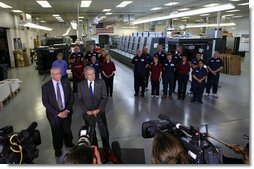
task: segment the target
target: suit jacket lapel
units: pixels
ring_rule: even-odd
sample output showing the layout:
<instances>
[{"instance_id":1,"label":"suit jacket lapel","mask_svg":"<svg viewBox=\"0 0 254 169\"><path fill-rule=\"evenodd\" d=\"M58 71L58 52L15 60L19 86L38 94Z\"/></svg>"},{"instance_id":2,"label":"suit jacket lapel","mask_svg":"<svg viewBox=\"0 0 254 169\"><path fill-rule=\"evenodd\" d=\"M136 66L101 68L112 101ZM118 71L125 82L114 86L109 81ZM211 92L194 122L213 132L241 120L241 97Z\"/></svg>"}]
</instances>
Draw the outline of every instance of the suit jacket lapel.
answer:
<instances>
[{"instance_id":1,"label":"suit jacket lapel","mask_svg":"<svg viewBox=\"0 0 254 169\"><path fill-rule=\"evenodd\" d=\"M94 95L96 96L98 91L98 87L99 85L97 80L95 78L94 83Z\"/></svg>"},{"instance_id":2,"label":"suit jacket lapel","mask_svg":"<svg viewBox=\"0 0 254 169\"><path fill-rule=\"evenodd\" d=\"M67 90L67 84L63 81L61 79L61 82L63 90L65 102L67 101L65 100L68 100L67 96L67 92L68 88ZM64 104L64 106L65 106L65 105Z\"/></svg>"}]
</instances>

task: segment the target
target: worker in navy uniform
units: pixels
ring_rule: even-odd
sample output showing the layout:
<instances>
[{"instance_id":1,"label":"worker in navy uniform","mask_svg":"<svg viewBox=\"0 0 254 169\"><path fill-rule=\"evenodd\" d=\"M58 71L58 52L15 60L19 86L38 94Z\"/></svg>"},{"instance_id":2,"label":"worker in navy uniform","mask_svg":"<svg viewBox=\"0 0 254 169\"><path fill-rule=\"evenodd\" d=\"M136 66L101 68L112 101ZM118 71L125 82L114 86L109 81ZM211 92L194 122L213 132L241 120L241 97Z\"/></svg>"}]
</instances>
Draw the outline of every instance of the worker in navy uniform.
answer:
<instances>
[{"instance_id":1,"label":"worker in navy uniform","mask_svg":"<svg viewBox=\"0 0 254 169\"><path fill-rule=\"evenodd\" d=\"M171 53L168 53L167 55L167 59L163 64L163 94L162 98L166 98L167 96L167 91L169 86L169 98L172 99L173 99L172 95L173 89L174 76L174 72L176 67L175 63L172 59L172 57L173 57Z\"/></svg>"},{"instance_id":2,"label":"worker in navy uniform","mask_svg":"<svg viewBox=\"0 0 254 169\"><path fill-rule=\"evenodd\" d=\"M146 59L142 54L142 50L138 48L136 56L134 56L132 60L132 64L134 64L134 86L135 92L134 96L138 96L140 87L141 87L141 97L144 97L145 87L145 76L146 68L148 67L148 63Z\"/></svg>"},{"instance_id":3,"label":"worker in navy uniform","mask_svg":"<svg viewBox=\"0 0 254 169\"><path fill-rule=\"evenodd\" d=\"M146 47L144 47L144 50L142 55L147 59L147 63L150 65L152 61L152 57L151 56L148 52L148 48ZM145 84L146 90L148 90L148 86L150 73L150 67L149 65L146 69L145 78Z\"/></svg>"},{"instance_id":4,"label":"worker in navy uniform","mask_svg":"<svg viewBox=\"0 0 254 169\"><path fill-rule=\"evenodd\" d=\"M177 49L177 53L173 55L173 59L176 65L176 66L182 61L183 49L180 45ZM176 86L176 82L178 79L178 71L179 70L175 69L174 76L173 91L175 91Z\"/></svg>"},{"instance_id":5,"label":"worker in navy uniform","mask_svg":"<svg viewBox=\"0 0 254 169\"><path fill-rule=\"evenodd\" d=\"M86 51L85 58L88 64L88 62L92 62L91 61L92 56L96 56L97 61L98 59L98 53L94 50L94 46L95 45L91 44L89 46L89 50L87 53Z\"/></svg>"},{"instance_id":6,"label":"worker in navy uniform","mask_svg":"<svg viewBox=\"0 0 254 169\"><path fill-rule=\"evenodd\" d=\"M202 54L199 52L197 52L196 57L192 59L191 63L191 67L193 71L197 66L198 68L198 62L201 58ZM191 85L190 92L187 94L192 94L193 88L193 83L191 80Z\"/></svg>"},{"instance_id":7,"label":"worker in navy uniform","mask_svg":"<svg viewBox=\"0 0 254 169\"><path fill-rule=\"evenodd\" d=\"M198 62L198 67L197 67L192 71L193 87L193 95L192 102L194 102L198 100L198 102L202 104L203 103L202 100L202 96L204 91L205 83L207 76L208 73L206 68L203 67L204 63L202 59L201 58Z\"/></svg>"},{"instance_id":8,"label":"worker in navy uniform","mask_svg":"<svg viewBox=\"0 0 254 169\"><path fill-rule=\"evenodd\" d=\"M163 49L162 44L160 44L157 46L157 50L159 50L153 55L156 56L154 55L158 56L159 60L159 61L162 65L164 62L165 61L166 61L167 54L164 52L163 53Z\"/></svg>"},{"instance_id":9,"label":"worker in navy uniform","mask_svg":"<svg viewBox=\"0 0 254 169\"><path fill-rule=\"evenodd\" d=\"M210 90L212 86L213 97L217 98L218 85L220 76L220 72L223 68L224 64L222 60L219 57L219 52L217 51L215 51L213 57L214 58L209 59L207 63L207 68L209 72L208 75L206 90L206 96L209 96L210 94Z\"/></svg>"},{"instance_id":10,"label":"worker in navy uniform","mask_svg":"<svg viewBox=\"0 0 254 169\"><path fill-rule=\"evenodd\" d=\"M98 62L96 57L94 54L91 58L91 60L92 61L88 62L87 66L90 66L94 68L95 70L95 76L98 80L100 78L101 66L99 62Z\"/></svg>"},{"instance_id":11,"label":"worker in navy uniform","mask_svg":"<svg viewBox=\"0 0 254 169\"><path fill-rule=\"evenodd\" d=\"M188 81L189 79L190 65L187 61L187 59L186 55L183 54L182 57L182 61L177 65L178 79L178 100L182 99L183 101L185 98L186 90Z\"/></svg>"},{"instance_id":12,"label":"worker in navy uniform","mask_svg":"<svg viewBox=\"0 0 254 169\"><path fill-rule=\"evenodd\" d=\"M72 63L74 63L78 57L82 60L80 61L83 61L84 57L83 53L80 52L80 50L79 46L75 46L74 48L74 52L72 54L71 52L70 61Z\"/></svg>"}]
</instances>

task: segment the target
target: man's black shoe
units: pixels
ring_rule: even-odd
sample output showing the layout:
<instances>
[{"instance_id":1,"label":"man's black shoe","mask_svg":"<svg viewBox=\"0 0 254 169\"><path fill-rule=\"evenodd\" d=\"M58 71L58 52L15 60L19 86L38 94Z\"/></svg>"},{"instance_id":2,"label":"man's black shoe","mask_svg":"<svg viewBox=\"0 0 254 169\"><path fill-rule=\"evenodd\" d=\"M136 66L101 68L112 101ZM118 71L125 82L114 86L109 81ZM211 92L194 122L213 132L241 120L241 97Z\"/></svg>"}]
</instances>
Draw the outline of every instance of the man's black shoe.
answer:
<instances>
[{"instance_id":1,"label":"man's black shoe","mask_svg":"<svg viewBox=\"0 0 254 169\"><path fill-rule=\"evenodd\" d=\"M143 94L142 92L141 97L144 97L144 93Z\"/></svg>"},{"instance_id":2,"label":"man's black shoe","mask_svg":"<svg viewBox=\"0 0 254 169\"><path fill-rule=\"evenodd\" d=\"M55 155L56 157L60 157L62 155L62 151L55 151Z\"/></svg>"},{"instance_id":3,"label":"man's black shoe","mask_svg":"<svg viewBox=\"0 0 254 169\"><path fill-rule=\"evenodd\" d=\"M195 102L197 100L193 100L192 98L191 102Z\"/></svg>"}]
</instances>

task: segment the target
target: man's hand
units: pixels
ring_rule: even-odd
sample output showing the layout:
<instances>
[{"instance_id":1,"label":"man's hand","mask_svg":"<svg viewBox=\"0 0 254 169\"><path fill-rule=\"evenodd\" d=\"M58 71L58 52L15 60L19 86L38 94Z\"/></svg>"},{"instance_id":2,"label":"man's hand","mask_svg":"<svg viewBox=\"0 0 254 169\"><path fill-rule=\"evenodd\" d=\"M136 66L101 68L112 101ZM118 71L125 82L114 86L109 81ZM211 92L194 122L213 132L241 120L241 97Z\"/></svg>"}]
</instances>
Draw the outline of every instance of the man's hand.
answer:
<instances>
[{"instance_id":1,"label":"man's hand","mask_svg":"<svg viewBox=\"0 0 254 169\"><path fill-rule=\"evenodd\" d=\"M93 111L87 111L86 114L90 116L93 115Z\"/></svg>"},{"instance_id":2,"label":"man's hand","mask_svg":"<svg viewBox=\"0 0 254 169\"><path fill-rule=\"evenodd\" d=\"M95 109L97 110L92 111L94 116L97 116L99 114L100 110L99 109Z\"/></svg>"},{"instance_id":3,"label":"man's hand","mask_svg":"<svg viewBox=\"0 0 254 169\"><path fill-rule=\"evenodd\" d=\"M65 111L58 113L58 117L63 118L69 117L68 116L69 112Z\"/></svg>"}]
</instances>

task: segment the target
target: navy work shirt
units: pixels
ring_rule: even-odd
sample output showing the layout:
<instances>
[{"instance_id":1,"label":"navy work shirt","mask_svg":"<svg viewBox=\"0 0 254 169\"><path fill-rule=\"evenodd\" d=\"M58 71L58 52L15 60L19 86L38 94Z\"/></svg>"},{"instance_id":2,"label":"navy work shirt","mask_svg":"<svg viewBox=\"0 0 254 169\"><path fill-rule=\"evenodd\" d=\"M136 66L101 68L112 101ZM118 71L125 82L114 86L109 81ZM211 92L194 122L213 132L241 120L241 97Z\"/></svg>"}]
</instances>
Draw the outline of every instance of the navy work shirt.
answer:
<instances>
[{"instance_id":1,"label":"navy work shirt","mask_svg":"<svg viewBox=\"0 0 254 169\"><path fill-rule=\"evenodd\" d=\"M85 55L85 59L88 59L88 63L89 61L90 63L92 56L96 56L97 61L98 59L98 53L94 51L92 52L88 51Z\"/></svg>"},{"instance_id":2,"label":"navy work shirt","mask_svg":"<svg viewBox=\"0 0 254 169\"><path fill-rule=\"evenodd\" d=\"M194 70L192 71L192 75L194 75L199 79L204 78L202 77L207 76L208 73L206 68L202 67L201 69L198 67L194 68ZM193 78L193 79L195 82L197 81ZM205 81L201 82L204 83L205 83Z\"/></svg>"},{"instance_id":3,"label":"navy work shirt","mask_svg":"<svg viewBox=\"0 0 254 169\"><path fill-rule=\"evenodd\" d=\"M177 54L176 54L174 56L173 54L173 59L177 65L178 64L182 61L182 56Z\"/></svg>"},{"instance_id":4,"label":"navy work shirt","mask_svg":"<svg viewBox=\"0 0 254 169\"><path fill-rule=\"evenodd\" d=\"M79 52L75 53L77 52L72 52L74 53L71 53L70 59L76 59L78 57L83 58L84 57L83 53Z\"/></svg>"},{"instance_id":5,"label":"navy work shirt","mask_svg":"<svg viewBox=\"0 0 254 169\"><path fill-rule=\"evenodd\" d=\"M159 52L161 53L158 52L154 54L154 56L157 55L160 63L164 63L162 62L166 61L167 54L164 52Z\"/></svg>"},{"instance_id":6,"label":"navy work shirt","mask_svg":"<svg viewBox=\"0 0 254 169\"><path fill-rule=\"evenodd\" d=\"M147 63L148 65L147 59L143 56L141 55L139 58L136 54L136 56L134 56L132 60L132 64L134 64L134 73L136 73L140 74L145 75L146 67Z\"/></svg>"},{"instance_id":7,"label":"navy work shirt","mask_svg":"<svg viewBox=\"0 0 254 169\"><path fill-rule=\"evenodd\" d=\"M173 75L176 67L175 62L173 60L169 61L168 60L164 62L163 65L163 72L164 76L165 74L169 75Z\"/></svg>"},{"instance_id":8,"label":"navy work shirt","mask_svg":"<svg viewBox=\"0 0 254 169\"><path fill-rule=\"evenodd\" d=\"M225 66L224 65L223 61L219 58L216 59L212 58L208 60L207 65L208 66L214 71L221 67L221 66Z\"/></svg>"},{"instance_id":9,"label":"navy work shirt","mask_svg":"<svg viewBox=\"0 0 254 169\"><path fill-rule=\"evenodd\" d=\"M99 62L95 62L95 63L90 62L86 65L89 66L90 66L94 68L95 70L95 74L96 78L99 78L99 74L101 70L101 66Z\"/></svg>"}]
</instances>

